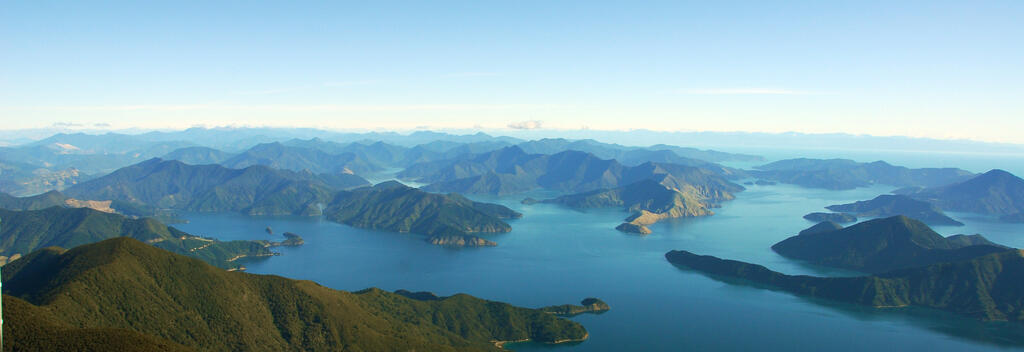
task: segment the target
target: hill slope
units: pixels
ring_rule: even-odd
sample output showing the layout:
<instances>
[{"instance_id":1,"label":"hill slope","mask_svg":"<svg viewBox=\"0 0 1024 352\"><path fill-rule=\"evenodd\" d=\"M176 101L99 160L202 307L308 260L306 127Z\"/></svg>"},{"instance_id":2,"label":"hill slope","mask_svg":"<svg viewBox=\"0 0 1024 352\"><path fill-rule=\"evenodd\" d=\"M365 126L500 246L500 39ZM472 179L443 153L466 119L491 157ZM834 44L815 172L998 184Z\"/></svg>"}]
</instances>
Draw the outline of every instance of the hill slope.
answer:
<instances>
[{"instance_id":1,"label":"hill slope","mask_svg":"<svg viewBox=\"0 0 1024 352\"><path fill-rule=\"evenodd\" d=\"M430 183L424 190L446 192L500 194L516 193L540 188L568 192L578 193L624 186L648 178L660 178L667 173L683 183L700 188L713 188L727 187L738 191L743 188L723 179L731 169L707 163L699 164L715 166L710 168L682 165L648 162L632 167L623 165L615 160L599 158L593 154L572 150L549 155L541 154L528 154L516 145L491 152L464 157L459 159L416 164L398 174L399 178L414 180L418 182Z\"/></svg>"},{"instance_id":2,"label":"hill slope","mask_svg":"<svg viewBox=\"0 0 1024 352\"><path fill-rule=\"evenodd\" d=\"M256 165L262 165L277 169L297 171L308 170L314 173L366 173L380 170L380 166L363 159L352 153L344 153L334 154L325 152L321 150L285 145L281 143L275 142L257 145L237 155L222 161L221 164L229 168L240 169Z\"/></svg>"},{"instance_id":3,"label":"hill slope","mask_svg":"<svg viewBox=\"0 0 1024 352\"><path fill-rule=\"evenodd\" d=\"M240 264L233 260L242 257L260 257L273 255L266 241L233 241L223 242L194 236L163 224L153 219L131 219L120 215L101 212L86 208L72 208L52 207L46 209L27 211L15 211L0 209L0 255L11 258L17 255L24 255L41 248L53 246L69 248L117 237L129 237L175 253L191 256L223 268L239 268Z\"/></svg>"},{"instance_id":4,"label":"hill slope","mask_svg":"<svg viewBox=\"0 0 1024 352\"><path fill-rule=\"evenodd\" d=\"M945 210L1002 215L1007 215L1024 212L1024 180L1008 172L996 169L962 182L950 185L923 189L907 195L915 198L930 202Z\"/></svg>"},{"instance_id":5,"label":"hill slope","mask_svg":"<svg viewBox=\"0 0 1024 352\"><path fill-rule=\"evenodd\" d=\"M938 263L923 267L895 271L876 276L831 278L787 275L772 271L763 266L708 256L703 256L684 251L671 251L665 254L668 261L676 265L687 267L712 276L742 279L756 284L770 286L795 294L885 308L913 305L944 310L986 320L1024 321L1024 284L1020 279L1024 273L1024 253L1018 250L1005 250L1000 252L962 261Z\"/></svg>"},{"instance_id":6,"label":"hill slope","mask_svg":"<svg viewBox=\"0 0 1024 352\"><path fill-rule=\"evenodd\" d=\"M963 226L964 224L947 216L937 207L927 202L914 199L904 195L881 195L871 200L852 203L827 206L826 209L839 212L853 213L861 217L888 217L902 215L921 221L929 225L940 225Z\"/></svg>"},{"instance_id":7,"label":"hill slope","mask_svg":"<svg viewBox=\"0 0 1024 352\"><path fill-rule=\"evenodd\" d=\"M512 228L501 219L519 218L523 215L499 205L475 202L456 194L445 195L425 192L394 181L338 193L324 211L325 218L355 227L424 234L430 237L429 241L436 243L443 240L446 242L457 241L456 237L463 237L471 245L493 245L493 243L468 235L470 233L496 233L509 232Z\"/></svg>"},{"instance_id":8,"label":"hill slope","mask_svg":"<svg viewBox=\"0 0 1024 352\"><path fill-rule=\"evenodd\" d=\"M69 188L64 193L76 198L100 200L111 200L148 205L152 207L204 212L235 211L255 215L320 215L320 205L329 201L335 190L347 187L358 187L369 183L356 175L345 175L351 178L323 178L307 172L295 172L271 169L264 166L254 166L243 169L231 169L218 165L190 165L175 161L152 159L147 161L120 169L110 174Z\"/></svg>"},{"instance_id":9,"label":"hill slope","mask_svg":"<svg viewBox=\"0 0 1024 352\"><path fill-rule=\"evenodd\" d=\"M538 310L521 308L464 295L457 295L434 301L420 301L375 289L353 293L329 289L311 282L221 270L194 259L170 253L128 238L117 238L64 251L52 248L39 251L2 268L7 293L30 303L71 325L86 328L109 328L130 330L201 350L219 351L228 350L265 351L300 350L463 351L497 350L492 341L531 339L541 342L554 342L585 339L588 335L581 325Z\"/></svg>"},{"instance_id":10,"label":"hill slope","mask_svg":"<svg viewBox=\"0 0 1024 352\"><path fill-rule=\"evenodd\" d=\"M799 158L779 161L756 167L751 173L760 178L807 187L841 190L868 186L874 184L885 184L899 187L914 186L928 187L945 185L966 180L974 175L965 170L950 168L931 168L911 169L900 166L894 166L882 161L867 163L860 163L846 159L815 159Z\"/></svg>"},{"instance_id":11,"label":"hill slope","mask_svg":"<svg viewBox=\"0 0 1024 352\"><path fill-rule=\"evenodd\" d=\"M816 264L873 273L879 273L904 268L924 266L940 262L963 260L1006 250L1008 248L989 242L979 235L943 237L919 221L902 216L896 216L888 218L869 220L845 228L833 223L825 223L828 227L817 225L794 236L775 244L771 248L783 256L808 261Z\"/></svg>"},{"instance_id":12,"label":"hill slope","mask_svg":"<svg viewBox=\"0 0 1024 352\"><path fill-rule=\"evenodd\" d=\"M563 196L540 202L559 204L575 208L621 207L631 213L624 224L617 228L623 231L644 234L650 233L646 226L661 220L671 218L705 216L713 214L710 208L716 205L715 201L706 199L693 188L678 189L665 184L677 184L667 175L661 182L651 179L646 179L621 187ZM717 199L732 195L726 191L717 192Z\"/></svg>"}]
</instances>

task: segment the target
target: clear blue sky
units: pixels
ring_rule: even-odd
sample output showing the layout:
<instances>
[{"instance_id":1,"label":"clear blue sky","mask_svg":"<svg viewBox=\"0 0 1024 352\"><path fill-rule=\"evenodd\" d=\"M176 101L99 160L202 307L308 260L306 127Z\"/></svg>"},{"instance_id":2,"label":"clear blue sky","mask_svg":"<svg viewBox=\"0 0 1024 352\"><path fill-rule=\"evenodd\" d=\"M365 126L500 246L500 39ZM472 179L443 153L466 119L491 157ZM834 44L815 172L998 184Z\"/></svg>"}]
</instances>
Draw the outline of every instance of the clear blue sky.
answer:
<instances>
[{"instance_id":1,"label":"clear blue sky","mask_svg":"<svg viewBox=\"0 0 1024 352\"><path fill-rule=\"evenodd\" d=\"M96 2L2 1L0 7L0 120L4 129L70 125L150 128L231 125L306 126L336 128L488 128L530 127L557 128L834 132L955 138L1024 143L1024 1L808 1L804 2L726 1L606 2L602 1L332 2Z\"/></svg>"}]
</instances>

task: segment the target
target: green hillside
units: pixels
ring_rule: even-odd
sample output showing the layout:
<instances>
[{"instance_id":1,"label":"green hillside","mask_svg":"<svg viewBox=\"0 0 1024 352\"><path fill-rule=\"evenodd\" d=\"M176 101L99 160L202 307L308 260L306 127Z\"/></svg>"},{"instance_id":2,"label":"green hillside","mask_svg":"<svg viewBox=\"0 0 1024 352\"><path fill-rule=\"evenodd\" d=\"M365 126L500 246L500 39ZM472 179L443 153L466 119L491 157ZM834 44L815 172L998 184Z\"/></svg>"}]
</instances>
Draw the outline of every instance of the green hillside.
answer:
<instances>
[{"instance_id":1,"label":"green hillside","mask_svg":"<svg viewBox=\"0 0 1024 352\"><path fill-rule=\"evenodd\" d=\"M580 324L534 309L521 308L460 294L434 301L421 301L376 289L353 292L332 290L309 281L300 281L274 276L225 271L195 259L173 254L128 238L116 238L67 250L52 248L38 251L3 267L4 289L7 294L21 299L50 314L49 320L57 320L79 328L128 330L205 351L245 350L250 351L318 350L397 351L421 350L436 351L474 351L497 350L494 342L530 339L540 342L555 342L586 339L588 333ZM7 323L17 325L19 316L10 316Z\"/></svg>"},{"instance_id":2,"label":"green hillside","mask_svg":"<svg viewBox=\"0 0 1024 352\"><path fill-rule=\"evenodd\" d=\"M129 237L169 251L198 258L221 268L240 268L240 264L233 259L244 257L260 257L273 255L265 241L231 241L225 242L203 238L186 233L149 218L133 219L120 215L101 212L86 208L72 208L52 207L40 210L24 211L15 211L0 209L0 256L13 257L17 254L24 255L41 248L53 246L69 248L117 237Z\"/></svg>"},{"instance_id":3,"label":"green hillside","mask_svg":"<svg viewBox=\"0 0 1024 352\"><path fill-rule=\"evenodd\" d=\"M771 249L784 256L821 265L855 270L872 273L880 273L898 269L928 265L940 262L963 260L1006 250L1008 248L991 243L980 236L959 236L948 238L941 236L922 222L902 216L896 216L888 218L870 220L844 228L834 223L822 223L773 245Z\"/></svg>"},{"instance_id":4,"label":"green hillside","mask_svg":"<svg viewBox=\"0 0 1024 352\"><path fill-rule=\"evenodd\" d=\"M669 262L716 277L740 279L750 283L767 286L800 295L860 304L882 308L902 307L911 305L939 309L986 320L1024 321L1024 283L1020 279L1024 273L1024 253L1018 250L1005 250L1000 252L961 261L937 263L928 266L894 271L874 276L831 278L787 275L772 271L763 266L708 256L697 255L686 251L670 251L665 255Z\"/></svg>"},{"instance_id":5,"label":"green hillside","mask_svg":"<svg viewBox=\"0 0 1024 352\"><path fill-rule=\"evenodd\" d=\"M445 195L426 192L391 181L379 184L375 186L340 192L324 211L325 217L330 220L356 227L423 234L432 237L431 242L456 242L451 236L466 236L471 233L501 233L511 231L511 226L502 220L523 216L501 205L475 202L456 194ZM469 243L481 243L474 238Z\"/></svg>"}]
</instances>

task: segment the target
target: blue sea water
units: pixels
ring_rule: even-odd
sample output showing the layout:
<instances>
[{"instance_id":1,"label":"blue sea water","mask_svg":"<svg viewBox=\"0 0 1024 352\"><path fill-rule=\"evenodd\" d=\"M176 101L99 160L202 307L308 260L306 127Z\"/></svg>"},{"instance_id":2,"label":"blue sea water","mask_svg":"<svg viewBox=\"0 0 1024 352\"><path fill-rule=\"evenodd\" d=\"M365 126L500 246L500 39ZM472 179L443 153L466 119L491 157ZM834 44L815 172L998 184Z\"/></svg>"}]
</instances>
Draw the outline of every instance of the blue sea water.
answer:
<instances>
[{"instance_id":1,"label":"blue sea water","mask_svg":"<svg viewBox=\"0 0 1024 352\"><path fill-rule=\"evenodd\" d=\"M184 231L224 239L270 239L264 228L298 233L305 238L305 246L279 249L281 256L246 263L249 272L312 280L334 289L355 290L372 287L429 291L442 295L463 293L529 307L576 303L586 297L598 297L610 304L613 310L601 315L582 315L572 318L586 325L591 337L583 343L551 346L527 343L507 346L519 351L738 350L906 351L911 350L952 351L1004 350L1024 347L1024 327L1018 324L982 322L925 308L877 309L804 298L757 287L721 281L669 264L663 254L676 249L757 263L788 274L833 275L857 274L800 263L776 255L769 246L813 224L800 217L832 204L868 199L893 189L884 185L845 191L816 190L781 184L770 186L750 186L708 217L675 220L654 224L650 236L627 235L613 229L627 214L617 209L579 211L548 204L520 205L524 197L544 198L553 194L538 193L503 197L474 197L478 200L502 203L523 213L524 218L511 221L513 232L487 236L500 244L492 248L453 249L429 245L422 236L358 229L316 218L292 217L253 217L236 214L187 214L188 224L175 225ZM953 213L968 226L935 228L942 234L981 233L998 243L1024 248L1024 225L998 223L989 217Z\"/></svg>"}]
</instances>

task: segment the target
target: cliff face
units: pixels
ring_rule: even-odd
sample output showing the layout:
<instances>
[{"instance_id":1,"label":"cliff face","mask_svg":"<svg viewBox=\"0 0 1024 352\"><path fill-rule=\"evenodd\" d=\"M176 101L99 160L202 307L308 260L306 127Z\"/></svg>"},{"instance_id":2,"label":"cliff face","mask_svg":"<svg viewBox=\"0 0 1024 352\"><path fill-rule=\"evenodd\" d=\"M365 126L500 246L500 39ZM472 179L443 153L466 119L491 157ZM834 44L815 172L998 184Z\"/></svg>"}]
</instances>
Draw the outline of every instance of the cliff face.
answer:
<instances>
[{"instance_id":1,"label":"cliff face","mask_svg":"<svg viewBox=\"0 0 1024 352\"><path fill-rule=\"evenodd\" d=\"M665 255L669 262L713 276L735 278L780 289L795 294L860 304L883 308L913 305L944 310L986 320L1024 321L1024 282L1018 279L1024 274L1024 254L1019 250L1006 250L974 258L969 260L938 263L923 267L898 270L875 276L835 278L827 278L808 276L791 276L772 271L763 266L708 256L703 256L684 251L670 251Z\"/></svg>"}]
</instances>

